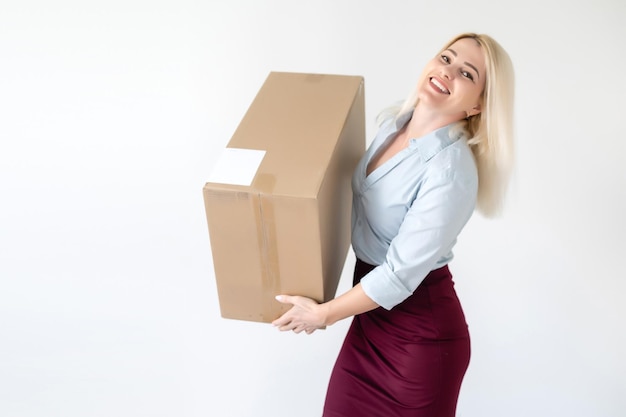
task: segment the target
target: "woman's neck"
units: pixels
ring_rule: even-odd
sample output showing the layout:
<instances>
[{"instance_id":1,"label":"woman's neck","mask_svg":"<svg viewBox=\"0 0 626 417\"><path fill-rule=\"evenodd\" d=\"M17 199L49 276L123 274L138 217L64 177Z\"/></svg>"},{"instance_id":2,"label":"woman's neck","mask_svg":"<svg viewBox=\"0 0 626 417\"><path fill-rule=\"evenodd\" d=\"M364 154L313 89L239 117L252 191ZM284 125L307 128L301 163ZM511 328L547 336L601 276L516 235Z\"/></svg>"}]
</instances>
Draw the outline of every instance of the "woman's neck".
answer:
<instances>
[{"instance_id":1,"label":"woman's neck","mask_svg":"<svg viewBox=\"0 0 626 417\"><path fill-rule=\"evenodd\" d=\"M408 123L406 127L406 133L409 138L419 138L438 129L458 120L458 118L450 115L442 115L441 113L430 110L422 106L420 106L418 102Z\"/></svg>"}]
</instances>

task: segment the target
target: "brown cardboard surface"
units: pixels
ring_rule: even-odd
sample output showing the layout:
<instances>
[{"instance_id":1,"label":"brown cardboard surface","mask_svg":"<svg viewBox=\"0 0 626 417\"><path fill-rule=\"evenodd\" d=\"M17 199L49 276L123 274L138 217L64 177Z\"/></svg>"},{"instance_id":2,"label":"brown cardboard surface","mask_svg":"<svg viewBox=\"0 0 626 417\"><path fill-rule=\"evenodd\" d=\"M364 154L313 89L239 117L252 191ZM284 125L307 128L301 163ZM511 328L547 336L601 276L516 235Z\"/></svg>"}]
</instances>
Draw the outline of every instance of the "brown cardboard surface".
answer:
<instances>
[{"instance_id":1,"label":"brown cardboard surface","mask_svg":"<svg viewBox=\"0 0 626 417\"><path fill-rule=\"evenodd\" d=\"M350 183L353 170L365 149L364 96L363 77L357 76L272 72L268 76L226 147L265 150L266 154L250 186L206 182L203 191L221 313L222 317L251 321L270 322L289 309L274 299L277 294L305 295L321 302L334 297L350 243L350 218L352 195Z\"/></svg>"}]
</instances>

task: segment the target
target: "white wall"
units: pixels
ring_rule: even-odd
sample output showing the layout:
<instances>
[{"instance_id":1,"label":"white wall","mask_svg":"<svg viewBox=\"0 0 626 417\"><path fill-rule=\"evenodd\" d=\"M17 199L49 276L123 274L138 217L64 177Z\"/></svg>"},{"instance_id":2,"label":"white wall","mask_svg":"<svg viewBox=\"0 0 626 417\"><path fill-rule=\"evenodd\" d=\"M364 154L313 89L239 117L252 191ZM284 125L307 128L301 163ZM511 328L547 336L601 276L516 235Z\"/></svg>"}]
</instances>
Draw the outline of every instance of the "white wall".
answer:
<instances>
[{"instance_id":1,"label":"white wall","mask_svg":"<svg viewBox=\"0 0 626 417\"><path fill-rule=\"evenodd\" d=\"M473 335L473 357L460 398L459 417L521 416L616 417L626 415L626 343L623 326L625 281L626 146L624 136L626 5L622 0L425 2L404 0L295 2L286 0L170 1L112 0L105 2L4 0L0 10L0 415L13 417L158 416L319 416L329 373L347 327L347 320L312 336L282 334L267 325L220 319L201 190L219 151L225 145L270 70L364 75L369 139L373 136L376 112L409 92L423 65L447 39L464 30L490 33L509 50L517 69L518 170L507 216L494 222L475 216L460 238L452 268ZM348 288L353 256L349 256L340 291Z\"/></svg>"}]
</instances>

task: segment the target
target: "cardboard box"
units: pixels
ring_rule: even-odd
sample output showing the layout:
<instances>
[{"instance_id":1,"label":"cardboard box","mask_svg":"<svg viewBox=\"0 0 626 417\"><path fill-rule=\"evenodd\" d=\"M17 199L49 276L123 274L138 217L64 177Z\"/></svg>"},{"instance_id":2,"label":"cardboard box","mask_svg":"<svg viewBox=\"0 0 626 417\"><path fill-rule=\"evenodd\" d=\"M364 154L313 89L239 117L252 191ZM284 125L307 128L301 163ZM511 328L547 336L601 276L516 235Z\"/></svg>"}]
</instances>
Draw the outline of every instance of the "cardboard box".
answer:
<instances>
[{"instance_id":1,"label":"cardboard box","mask_svg":"<svg viewBox=\"0 0 626 417\"><path fill-rule=\"evenodd\" d=\"M271 72L267 78L226 147L232 151L241 149L266 151L250 185L207 182L203 189L215 274L222 317L249 321L270 322L291 308L275 301L277 294L305 295L321 302L334 298L350 244L350 223L352 198L351 177L358 161L365 151L364 82L360 76L310 74Z\"/></svg>"}]
</instances>

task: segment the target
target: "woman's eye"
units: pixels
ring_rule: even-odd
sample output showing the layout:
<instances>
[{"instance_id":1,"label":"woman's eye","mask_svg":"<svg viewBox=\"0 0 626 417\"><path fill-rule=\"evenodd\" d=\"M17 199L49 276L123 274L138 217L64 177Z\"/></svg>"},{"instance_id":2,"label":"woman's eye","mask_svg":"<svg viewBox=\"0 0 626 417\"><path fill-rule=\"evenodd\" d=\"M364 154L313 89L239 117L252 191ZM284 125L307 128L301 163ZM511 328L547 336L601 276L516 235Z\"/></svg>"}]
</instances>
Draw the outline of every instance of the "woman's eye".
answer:
<instances>
[{"instance_id":1,"label":"woman's eye","mask_svg":"<svg viewBox=\"0 0 626 417\"><path fill-rule=\"evenodd\" d=\"M446 55L442 55L441 58L443 62L448 63L449 63L449 59Z\"/></svg>"},{"instance_id":2,"label":"woman's eye","mask_svg":"<svg viewBox=\"0 0 626 417\"><path fill-rule=\"evenodd\" d=\"M461 71L462 76L463 76L473 81L473 77L469 72L465 71Z\"/></svg>"}]
</instances>

